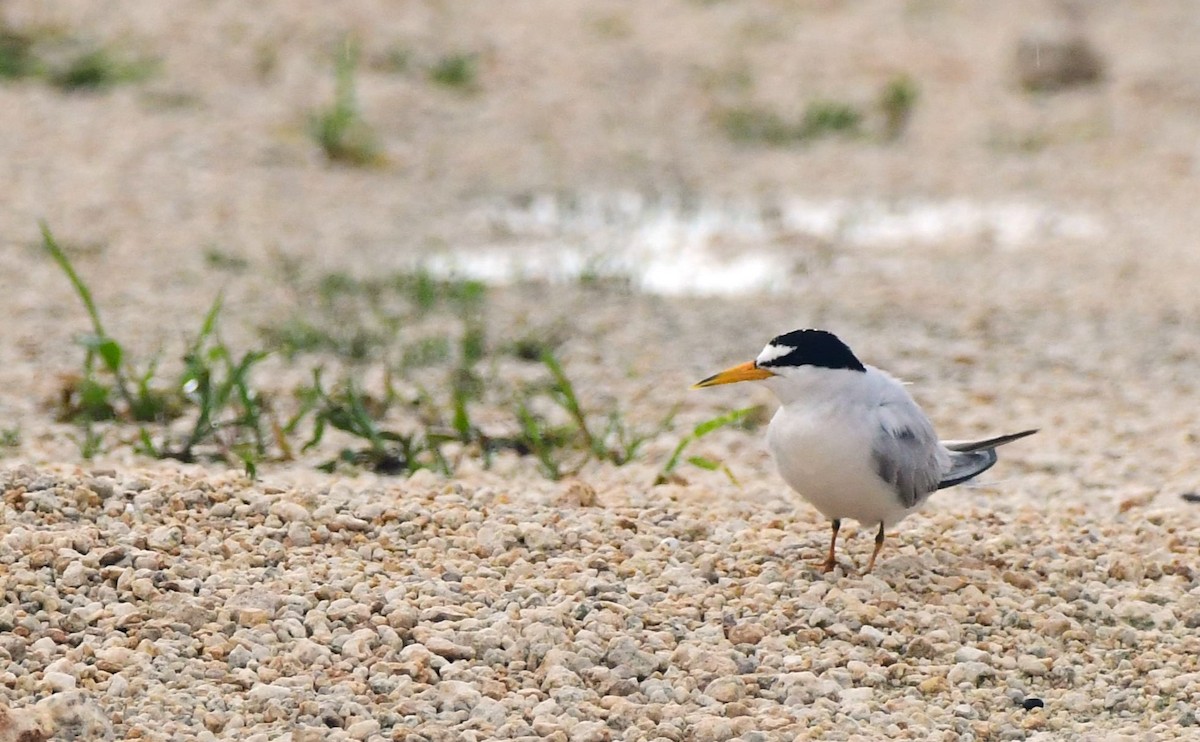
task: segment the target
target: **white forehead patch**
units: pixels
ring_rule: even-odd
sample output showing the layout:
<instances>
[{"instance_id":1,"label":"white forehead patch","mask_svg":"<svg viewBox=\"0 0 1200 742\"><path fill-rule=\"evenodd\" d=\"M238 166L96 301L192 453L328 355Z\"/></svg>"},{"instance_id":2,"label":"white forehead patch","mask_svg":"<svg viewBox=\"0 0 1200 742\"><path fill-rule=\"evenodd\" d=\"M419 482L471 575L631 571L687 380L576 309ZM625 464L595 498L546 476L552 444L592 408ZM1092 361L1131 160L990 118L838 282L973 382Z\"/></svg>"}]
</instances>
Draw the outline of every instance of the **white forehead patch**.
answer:
<instances>
[{"instance_id":1,"label":"white forehead patch","mask_svg":"<svg viewBox=\"0 0 1200 742\"><path fill-rule=\"evenodd\" d=\"M795 347L770 343L762 350L756 359L756 363L761 365L773 361L790 353L795 350Z\"/></svg>"}]
</instances>

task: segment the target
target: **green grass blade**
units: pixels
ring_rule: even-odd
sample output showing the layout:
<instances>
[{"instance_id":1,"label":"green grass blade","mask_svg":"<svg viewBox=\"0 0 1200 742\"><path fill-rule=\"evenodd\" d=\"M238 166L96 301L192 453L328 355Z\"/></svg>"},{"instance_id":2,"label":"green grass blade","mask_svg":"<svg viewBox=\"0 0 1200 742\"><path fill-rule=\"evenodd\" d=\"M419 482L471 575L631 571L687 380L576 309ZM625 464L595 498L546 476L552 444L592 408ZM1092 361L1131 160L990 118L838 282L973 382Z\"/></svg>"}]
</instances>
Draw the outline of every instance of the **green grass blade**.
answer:
<instances>
[{"instance_id":1,"label":"green grass blade","mask_svg":"<svg viewBox=\"0 0 1200 742\"><path fill-rule=\"evenodd\" d=\"M83 303L92 323L95 335L102 338L107 337L96 306L89 288L78 275L68 257L57 243L45 221L39 221L43 247L66 275Z\"/></svg>"},{"instance_id":2,"label":"green grass blade","mask_svg":"<svg viewBox=\"0 0 1200 742\"><path fill-rule=\"evenodd\" d=\"M722 466L721 462L701 456L691 456L686 460L693 465L709 471L715 471L721 468Z\"/></svg>"},{"instance_id":3,"label":"green grass blade","mask_svg":"<svg viewBox=\"0 0 1200 742\"><path fill-rule=\"evenodd\" d=\"M757 405L731 411L697 424L690 433L682 438L655 478L655 483L659 484L667 482L681 460L683 453L691 444L718 429L734 424L757 411ZM703 457L691 456L686 461L703 469L714 470L718 468L725 470L730 479L736 483L731 472L722 464Z\"/></svg>"},{"instance_id":4,"label":"green grass blade","mask_svg":"<svg viewBox=\"0 0 1200 742\"><path fill-rule=\"evenodd\" d=\"M603 458L603 446L593 435L588 426L587 421L572 384L566 375L559 361L552 352L546 351L542 356L543 363L551 373L555 383L554 389L558 394L558 400L561 405L574 420L585 442L586 448L593 454Z\"/></svg>"},{"instance_id":5,"label":"green grass blade","mask_svg":"<svg viewBox=\"0 0 1200 742\"><path fill-rule=\"evenodd\" d=\"M716 430L729 425L735 423L753 413L758 409L755 405L751 407L741 408L718 416L699 424L693 429L692 438L697 439L701 438Z\"/></svg>"}]
</instances>

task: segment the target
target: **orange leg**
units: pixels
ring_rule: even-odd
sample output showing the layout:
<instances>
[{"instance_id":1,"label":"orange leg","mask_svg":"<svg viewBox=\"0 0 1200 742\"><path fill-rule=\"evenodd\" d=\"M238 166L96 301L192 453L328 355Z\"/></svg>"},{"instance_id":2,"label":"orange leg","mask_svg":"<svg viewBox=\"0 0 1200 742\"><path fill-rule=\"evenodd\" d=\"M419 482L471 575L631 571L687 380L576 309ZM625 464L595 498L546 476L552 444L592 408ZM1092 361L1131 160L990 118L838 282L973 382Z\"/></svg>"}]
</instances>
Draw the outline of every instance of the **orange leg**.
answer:
<instances>
[{"instance_id":1,"label":"orange leg","mask_svg":"<svg viewBox=\"0 0 1200 742\"><path fill-rule=\"evenodd\" d=\"M839 532L841 523L839 519L832 520L832 536L828 553L826 560L821 564L821 570L826 573L830 572L836 567L835 550L837 537Z\"/></svg>"},{"instance_id":2,"label":"orange leg","mask_svg":"<svg viewBox=\"0 0 1200 742\"><path fill-rule=\"evenodd\" d=\"M877 534L875 538L875 544L874 549L869 561L866 571L867 574L872 571L876 561L876 559L883 545L885 536L884 528L884 524L881 523Z\"/></svg>"}]
</instances>

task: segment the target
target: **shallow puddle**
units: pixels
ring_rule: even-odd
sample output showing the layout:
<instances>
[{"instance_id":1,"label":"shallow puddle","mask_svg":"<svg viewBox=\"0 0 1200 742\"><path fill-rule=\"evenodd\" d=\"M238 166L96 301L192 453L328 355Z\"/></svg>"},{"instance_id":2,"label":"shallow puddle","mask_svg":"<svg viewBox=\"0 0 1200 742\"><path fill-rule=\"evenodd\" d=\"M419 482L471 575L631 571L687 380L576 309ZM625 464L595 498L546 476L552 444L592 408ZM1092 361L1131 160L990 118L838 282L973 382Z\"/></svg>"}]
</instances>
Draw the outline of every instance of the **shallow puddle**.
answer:
<instances>
[{"instance_id":1,"label":"shallow puddle","mask_svg":"<svg viewBox=\"0 0 1200 742\"><path fill-rule=\"evenodd\" d=\"M706 202L677 198L650 198L628 193L569 196L550 194L483 205L469 216L480 241L472 247L441 251L424 262L431 272L502 284L522 280L564 281L620 278L645 291L663 294L734 294L785 291L791 277L818 256L842 248L892 250L921 245L987 242L1003 249L1018 249L1049 240L1099 241L1106 231L1097 217L1025 201L980 202L963 199L940 201L909 201L786 199L766 207L760 203Z\"/></svg>"}]
</instances>

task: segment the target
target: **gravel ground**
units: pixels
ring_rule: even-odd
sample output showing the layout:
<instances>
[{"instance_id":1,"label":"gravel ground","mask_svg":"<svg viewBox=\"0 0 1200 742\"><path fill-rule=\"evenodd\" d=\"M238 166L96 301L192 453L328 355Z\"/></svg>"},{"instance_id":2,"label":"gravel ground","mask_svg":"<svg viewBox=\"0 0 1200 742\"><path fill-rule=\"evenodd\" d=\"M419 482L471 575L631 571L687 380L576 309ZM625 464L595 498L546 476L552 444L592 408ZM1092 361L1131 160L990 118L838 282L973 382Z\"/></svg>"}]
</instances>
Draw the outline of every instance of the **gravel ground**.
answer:
<instances>
[{"instance_id":1,"label":"gravel ground","mask_svg":"<svg viewBox=\"0 0 1200 742\"><path fill-rule=\"evenodd\" d=\"M1032 739L1170 737L1195 724L1200 683L1200 601L1194 557L1200 545L1200 513L1136 509L1124 515L1078 507L956 505L920 516L892 540L876 573L861 577L846 562L865 558L869 532L847 540L841 570L819 574L825 524L780 498L718 499L698 487L638 488L628 481L597 491L584 481L532 488L501 481L462 484L420 475L404 481L273 488L228 475L47 471L25 467L3 475L5 535L0 540L7 603L0 611L5 666L0 676L11 697L47 696L35 708L67 738L172 739L425 739L696 740L826 738Z\"/></svg>"},{"instance_id":2,"label":"gravel ground","mask_svg":"<svg viewBox=\"0 0 1200 742\"><path fill-rule=\"evenodd\" d=\"M881 739L963 740L1188 739L1200 734L1200 506L1180 496L1200 490L1195 405L1200 368L1197 221L1197 22L1192 3L1101 4L1073 14L1106 61L1100 84L1050 96L1017 89L1010 64L1021 33L1061 14L1065 5L1041 3L601 3L565 0L511 2L502 16L475 2L187 2L6 0L4 22L97 39L161 62L150 80L94 94L62 93L35 79L0 83L7 136L0 137L0 297L0 427L21 439L1 449L0 742L54 739L429 740L528 738L568 740ZM454 478L318 474L308 461L264 464L257 482L219 467L151 461L117 445L84 462L76 430L50 413L88 326L64 278L32 244L45 217L90 282L109 328L143 358L193 333L216 292L226 292L225 338L246 349L264 323L286 319L302 301L281 288L281 261L322 273L384 274L440 248L520 241L472 218L485 205L541 194L625 192L767 204L778 198L995 203L1013 200L1089 215L1101 231L1010 244L978 234L885 247L796 233L769 247L798 256L785 293L703 300L640 295L616 285L518 285L490 292L489 342L555 334L565 366L588 405L652 423L679 403L679 425L629 466L588 465L572 482L547 482L528 461L501 457L491 471L467 461ZM694 469L669 486L649 485L682 430L718 412L771 399L752 387L688 394L688 383L755 354L770 336L802 325L832 328L865 360L905 378L947 439L1041 427L1040 435L1006 448L984 484L941 492L890 536L875 573L861 576L872 533L850 529L836 573L817 573L829 527L778 480L757 431L719 430L695 450L727 461L738 481ZM921 98L904 138L888 146L868 137L773 149L732 143L713 122L720 107L754 103L794 117L814 97L869 102L900 71L918 80ZM310 113L332 95L332 51L348 32L363 44L358 97L388 156L381 168L329 165L306 133ZM480 88L467 95L430 84L427 65L455 52L477 55ZM272 359L265 382L286 391L308 370ZM212 267L214 253L245 263L240 273Z\"/></svg>"}]
</instances>

